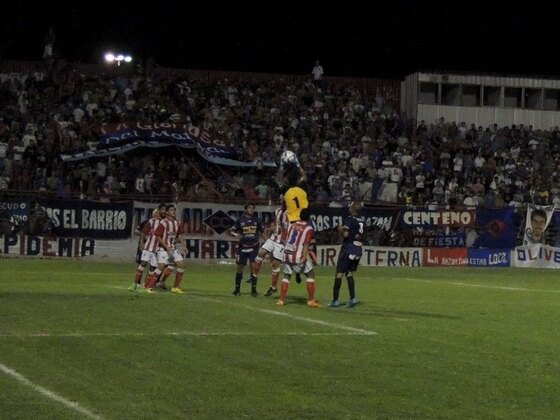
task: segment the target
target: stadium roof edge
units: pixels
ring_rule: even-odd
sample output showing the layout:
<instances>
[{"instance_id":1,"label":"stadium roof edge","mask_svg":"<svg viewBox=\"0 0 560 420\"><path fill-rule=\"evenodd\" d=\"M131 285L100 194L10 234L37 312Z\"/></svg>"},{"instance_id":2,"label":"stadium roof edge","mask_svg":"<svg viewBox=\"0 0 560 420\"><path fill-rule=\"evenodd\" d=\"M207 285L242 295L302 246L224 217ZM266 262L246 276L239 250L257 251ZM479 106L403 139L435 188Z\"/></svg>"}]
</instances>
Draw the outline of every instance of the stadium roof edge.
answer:
<instances>
[{"instance_id":1,"label":"stadium roof edge","mask_svg":"<svg viewBox=\"0 0 560 420\"><path fill-rule=\"evenodd\" d=\"M406 76L407 77L412 74L418 73L435 74L441 75L444 74L458 75L481 76L507 77L520 78L535 79L556 80L560 80L560 75L546 75L526 74L518 73L496 72L473 71L445 70L423 69L418 69Z\"/></svg>"}]
</instances>

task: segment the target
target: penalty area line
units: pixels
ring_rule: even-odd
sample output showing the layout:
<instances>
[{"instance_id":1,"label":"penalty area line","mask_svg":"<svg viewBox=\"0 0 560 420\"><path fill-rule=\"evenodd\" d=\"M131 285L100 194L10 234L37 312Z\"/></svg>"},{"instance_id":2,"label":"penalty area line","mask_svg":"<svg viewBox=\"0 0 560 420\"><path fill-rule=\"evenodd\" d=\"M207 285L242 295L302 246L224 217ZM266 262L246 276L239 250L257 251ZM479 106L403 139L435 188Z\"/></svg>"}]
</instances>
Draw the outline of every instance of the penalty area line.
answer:
<instances>
[{"instance_id":1,"label":"penalty area line","mask_svg":"<svg viewBox=\"0 0 560 420\"><path fill-rule=\"evenodd\" d=\"M175 337L180 336L205 337L234 336L338 336L365 335L362 331L334 332L299 332L295 331L287 332L256 332L252 331L244 332L205 332L183 331L177 331L175 332L147 333L137 332L109 333L40 333L18 334L8 335L10 334L0 334L0 338L72 338L105 337L154 337L171 336Z\"/></svg>"},{"instance_id":2,"label":"penalty area line","mask_svg":"<svg viewBox=\"0 0 560 420\"><path fill-rule=\"evenodd\" d=\"M318 324L323 326L342 330L350 332L355 335L377 335L377 332L362 329L339 324L321 320L294 315L285 312L256 308L251 306L245 305L239 305L247 309L271 315L281 316L292 319L308 323ZM227 302L218 299L198 297L200 299L220 303L222 304Z\"/></svg>"},{"instance_id":3,"label":"penalty area line","mask_svg":"<svg viewBox=\"0 0 560 420\"><path fill-rule=\"evenodd\" d=\"M503 290L514 291L535 292L556 293L560 293L560 290L553 290L531 289L518 287L498 286L485 285L456 282L445 282L449 284L467 287L484 288Z\"/></svg>"},{"instance_id":4,"label":"penalty area line","mask_svg":"<svg viewBox=\"0 0 560 420\"><path fill-rule=\"evenodd\" d=\"M308 318L294 315L283 312L262 309L258 309L259 312L267 313L268 314L287 317L288 318L321 325L328 327L350 331L357 335L377 335L377 332L371 331L366 330L333 323L325 321Z\"/></svg>"},{"instance_id":5,"label":"penalty area line","mask_svg":"<svg viewBox=\"0 0 560 420\"><path fill-rule=\"evenodd\" d=\"M527 288L506 286L501 286L487 285L466 283L462 282L444 281L424 280L415 278L399 277L392 280L403 280L423 283L442 284L446 284L465 287L483 288L490 289L502 290L511 291L534 292L543 293L560 293L560 290L531 289Z\"/></svg>"},{"instance_id":6,"label":"penalty area line","mask_svg":"<svg viewBox=\"0 0 560 420\"><path fill-rule=\"evenodd\" d=\"M69 400L45 388L30 381L22 375L4 364L0 363L0 371L1 371L15 379L19 382L33 389L33 390L50 399L56 401L88 418L95 419L103 419L99 416L77 403Z\"/></svg>"}]
</instances>

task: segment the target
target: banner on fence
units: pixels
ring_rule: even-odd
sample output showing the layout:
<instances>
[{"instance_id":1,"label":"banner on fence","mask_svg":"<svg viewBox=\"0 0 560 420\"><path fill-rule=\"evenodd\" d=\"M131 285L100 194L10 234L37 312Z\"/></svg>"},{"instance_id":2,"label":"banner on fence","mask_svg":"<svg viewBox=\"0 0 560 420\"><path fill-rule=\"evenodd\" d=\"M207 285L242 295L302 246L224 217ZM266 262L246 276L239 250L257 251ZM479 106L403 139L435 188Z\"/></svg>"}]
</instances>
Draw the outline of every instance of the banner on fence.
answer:
<instances>
[{"instance_id":1,"label":"banner on fence","mask_svg":"<svg viewBox=\"0 0 560 420\"><path fill-rule=\"evenodd\" d=\"M506 267L510 266L511 249L468 249L468 266L487 267Z\"/></svg>"},{"instance_id":2,"label":"banner on fence","mask_svg":"<svg viewBox=\"0 0 560 420\"><path fill-rule=\"evenodd\" d=\"M18 223L23 223L28 220L29 212L29 207L30 205L28 200L8 199L0 200L0 219L5 219Z\"/></svg>"},{"instance_id":3,"label":"banner on fence","mask_svg":"<svg viewBox=\"0 0 560 420\"><path fill-rule=\"evenodd\" d=\"M407 209L401 212L401 221L400 225L404 228L427 227L471 227L475 226L476 218L476 212L473 210L441 210L435 211L413 210Z\"/></svg>"},{"instance_id":4,"label":"banner on fence","mask_svg":"<svg viewBox=\"0 0 560 420\"><path fill-rule=\"evenodd\" d=\"M97 239L123 239L130 238L132 233L133 202L120 202L110 203L80 200L37 199L37 203L44 209L52 224L51 234L62 237L87 237Z\"/></svg>"},{"instance_id":5,"label":"banner on fence","mask_svg":"<svg viewBox=\"0 0 560 420\"><path fill-rule=\"evenodd\" d=\"M206 239L210 238L231 241L233 237L227 232L233 225L235 221L245 213L244 206L240 204L194 203L183 202L176 203L177 211L177 217L180 222L184 222L186 231L186 236L190 239ZM150 219L152 211L157 207L157 203L152 203L136 201L134 204L134 216L135 224L138 225L141 221ZM278 206L265 206L257 205L255 215L263 221L264 226L268 226L274 222L274 212Z\"/></svg>"},{"instance_id":6,"label":"banner on fence","mask_svg":"<svg viewBox=\"0 0 560 420\"><path fill-rule=\"evenodd\" d=\"M468 265L468 248L426 248L424 251L424 255L423 266L464 266Z\"/></svg>"},{"instance_id":7,"label":"banner on fence","mask_svg":"<svg viewBox=\"0 0 560 420\"><path fill-rule=\"evenodd\" d=\"M195 203L181 202L177 204L177 216L179 220L185 223L186 237L200 239L209 238L225 240L231 240L231 236L227 232L233 225L236 219L244 214L244 206L240 204ZM335 228L343 223L344 217L348 215L348 209L344 208L314 207L310 206L310 221L316 232L327 230ZM361 213L365 216L365 223L366 229L377 228L387 231L392 230L398 219L398 210L385 208L364 208ZM134 205L134 219L136 224L143 220L149 219L153 210L157 207L157 203L152 203L136 201ZM256 214L266 226L274 222L274 213L278 206L256 205Z\"/></svg>"},{"instance_id":8,"label":"banner on fence","mask_svg":"<svg viewBox=\"0 0 560 420\"><path fill-rule=\"evenodd\" d=\"M20 234L9 234L0 236L0 254L14 256L60 257L80 257L94 255L95 243L95 239L71 238L46 237Z\"/></svg>"},{"instance_id":9,"label":"banner on fence","mask_svg":"<svg viewBox=\"0 0 560 420\"><path fill-rule=\"evenodd\" d=\"M228 240L230 241L222 240L198 239L186 239L186 245L187 249L186 256L187 259L235 259L237 251L238 242L234 240Z\"/></svg>"},{"instance_id":10,"label":"banner on fence","mask_svg":"<svg viewBox=\"0 0 560 420\"><path fill-rule=\"evenodd\" d=\"M406 238L408 244L414 247L466 247L466 235L464 230L460 229L459 231L446 234L446 233L428 230L419 231L413 230L411 236Z\"/></svg>"},{"instance_id":11,"label":"banner on fence","mask_svg":"<svg viewBox=\"0 0 560 420\"><path fill-rule=\"evenodd\" d=\"M544 244L546 240L546 230L550 223L554 210L554 206L543 206L528 204L526 215L526 221L524 230L523 245L540 244Z\"/></svg>"},{"instance_id":12,"label":"banner on fence","mask_svg":"<svg viewBox=\"0 0 560 420\"><path fill-rule=\"evenodd\" d=\"M539 244L532 245L527 245L516 247L512 252L512 266L519 267L548 268L560 268L560 248L556 248L551 246Z\"/></svg>"},{"instance_id":13,"label":"banner on fence","mask_svg":"<svg viewBox=\"0 0 560 420\"><path fill-rule=\"evenodd\" d=\"M361 266L403 267L416 267L422 265L422 248L416 248L380 247L364 246L362 257L360 261ZM336 266L336 264L340 250L340 245L334 245L332 246L317 246L317 252L318 264L322 266Z\"/></svg>"},{"instance_id":14,"label":"banner on fence","mask_svg":"<svg viewBox=\"0 0 560 420\"><path fill-rule=\"evenodd\" d=\"M322 206L310 206L310 220L315 231L318 232L334 228L343 224L344 218L350 214L348 208L337 208ZM364 207L360 214L365 217L365 228L370 229L377 228L389 232L394 228L398 220L399 212L399 208L373 207Z\"/></svg>"},{"instance_id":15,"label":"banner on fence","mask_svg":"<svg viewBox=\"0 0 560 420\"><path fill-rule=\"evenodd\" d=\"M472 246L474 248L507 248L512 249L515 245L517 229L516 223L515 210L513 207L499 209L477 209L477 225L483 229L481 233L476 239Z\"/></svg>"}]
</instances>

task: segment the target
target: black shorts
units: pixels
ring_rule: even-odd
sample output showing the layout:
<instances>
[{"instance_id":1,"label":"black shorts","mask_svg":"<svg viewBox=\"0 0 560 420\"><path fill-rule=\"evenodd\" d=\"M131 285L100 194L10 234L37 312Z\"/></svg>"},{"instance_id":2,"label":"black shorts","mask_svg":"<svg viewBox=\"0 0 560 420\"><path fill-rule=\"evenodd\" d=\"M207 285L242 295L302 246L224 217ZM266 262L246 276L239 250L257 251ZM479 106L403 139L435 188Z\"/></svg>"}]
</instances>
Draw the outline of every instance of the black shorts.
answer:
<instances>
[{"instance_id":1,"label":"black shorts","mask_svg":"<svg viewBox=\"0 0 560 420\"><path fill-rule=\"evenodd\" d=\"M257 246L250 248L241 248L243 247L238 248L237 253L236 261L237 265L247 265L247 262L255 262L255 258L257 257L258 251L260 247L258 244Z\"/></svg>"},{"instance_id":2,"label":"black shorts","mask_svg":"<svg viewBox=\"0 0 560 420\"><path fill-rule=\"evenodd\" d=\"M357 271L358 266L362 255L362 247L350 245L351 246L343 245L340 252L337 263L336 269L336 273L341 273L346 274Z\"/></svg>"}]
</instances>

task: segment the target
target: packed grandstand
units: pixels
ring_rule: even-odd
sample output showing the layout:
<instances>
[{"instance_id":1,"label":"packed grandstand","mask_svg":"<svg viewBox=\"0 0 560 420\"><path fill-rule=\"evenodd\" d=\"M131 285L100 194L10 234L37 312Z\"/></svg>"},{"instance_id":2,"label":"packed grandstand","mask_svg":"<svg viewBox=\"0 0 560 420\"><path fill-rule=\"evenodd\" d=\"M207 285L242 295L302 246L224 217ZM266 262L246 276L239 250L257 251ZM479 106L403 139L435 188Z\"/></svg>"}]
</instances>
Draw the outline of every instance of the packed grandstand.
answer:
<instances>
[{"instance_id":1,"label":"packed grandstand","mask_svg":"<svg viewBox=\"0 0 560 420\"><path fill-rule=\"evenodd\" d=\"M208 72L157 68L111 69L56 60L42 63L3 62L0 69L0 197L4 200L83 200L109 203L127 201L233 203L255 202L262 205L277 205L280 196L276 174L281 153L288 148L296 153L307 175L311 205L332 210L344 208L352 201L362 201L371 209L395 209L404 215L384 229L371 229L366 243L373 245L428 245L443 241L443 246L472 245L476 239L468 240L469 230L477 234L500 231L503 227L488 224L507 216L489 216L486 224L451 223L443 228L447 238L435 240L425 232L426 223L410 224L413 229L400 229L407 211L465 211L515 209L511 227L515 237L506 246L518 245L523 241L526 205L557 205L560 200L559 129L537 130L523 124L477 126L467 121L414 121L400 111L400 82L393 80L327 78L318 83L310 76L271 75L224 72ZM546 243L556 244L555 222L551 221ZM460 239L454 238L455 231L465 229ZM323 238L329 244L329 230ZM385 220L376 213L376 220Z\"/></svg>"}]
</instances>

